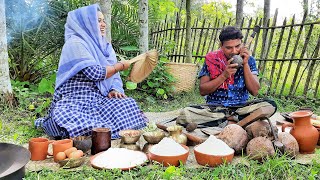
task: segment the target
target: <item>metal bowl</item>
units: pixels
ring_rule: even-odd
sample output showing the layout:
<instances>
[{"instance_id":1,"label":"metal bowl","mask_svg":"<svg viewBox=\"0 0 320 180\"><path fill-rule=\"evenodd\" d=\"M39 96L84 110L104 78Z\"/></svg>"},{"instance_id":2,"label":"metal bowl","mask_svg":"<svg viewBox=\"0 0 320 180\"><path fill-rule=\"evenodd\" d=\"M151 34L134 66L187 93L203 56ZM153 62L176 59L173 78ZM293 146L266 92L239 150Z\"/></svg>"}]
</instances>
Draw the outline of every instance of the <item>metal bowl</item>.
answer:
<instances>
[{"instance_id":1,"label":"metal bowl","mask_svg":"<svg viewBox=\"0 0 320 180\"><path fill-rule=\"evenodd\" d=\"M29 150L21 146L16 145L7 143L0 143L0 179L21 179L24 177L25 173L25 165L29 162L31 155Z\"/></svg>"},{"instance_id":2,"label":"metal bowl","mask_svg":"<svg viewBox=\"0 0 320 180\"><path fill-rule=\"evenodd\" d=\"M135 130L129 129L127 130L121 130L119 133L119 134L121 138L121 142L127 144L133 144L135 143L140 139L141 133L139 130Z\"/></svg>"},{"instance_id":3,"label":"metal bowl","mask_svg":"<svg viewBox=\"0 0 320 180\"><path fill-rule=\"evenodd\" d=\"M143 133L143 136L146 141L151 144L156 144L160 142L165 136L165 133L162 131L153 131L151 132L147 132Z\"/></svg>"}]
</instances>

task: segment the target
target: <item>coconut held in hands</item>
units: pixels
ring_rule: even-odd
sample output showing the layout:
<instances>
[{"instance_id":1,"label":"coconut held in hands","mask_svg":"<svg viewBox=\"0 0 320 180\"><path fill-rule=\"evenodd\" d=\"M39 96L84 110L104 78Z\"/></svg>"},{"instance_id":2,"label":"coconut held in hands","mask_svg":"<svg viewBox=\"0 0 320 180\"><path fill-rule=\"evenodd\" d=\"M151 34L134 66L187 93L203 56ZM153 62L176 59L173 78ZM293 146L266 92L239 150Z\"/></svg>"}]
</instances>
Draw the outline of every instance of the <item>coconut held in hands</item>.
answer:
<instances>
[{"instance_id":1,"label":"coconut held in hands","mask_svg":"<svg viewBox=\"0 0 320 180\"><path fill-rule=\"evenodd\" d=\"M236 124L231 124L227 126L226 126L219 135L218 138L225 142L229 147L234 149L236 154L241 154L242 150L245 149L246 146L248 142L248 136L246 131L240 126Z\"/></svg>"}]
</instances>

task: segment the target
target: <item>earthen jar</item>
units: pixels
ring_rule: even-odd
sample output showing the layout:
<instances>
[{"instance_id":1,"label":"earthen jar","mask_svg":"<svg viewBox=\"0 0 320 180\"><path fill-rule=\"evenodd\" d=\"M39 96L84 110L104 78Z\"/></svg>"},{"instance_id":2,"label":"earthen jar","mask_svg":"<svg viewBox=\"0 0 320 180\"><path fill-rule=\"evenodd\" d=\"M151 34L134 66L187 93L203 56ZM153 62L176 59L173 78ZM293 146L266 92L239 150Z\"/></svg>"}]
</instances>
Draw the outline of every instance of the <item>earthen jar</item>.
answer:
<instances>
[{"instance_id":1,"label":"earthen jar","mask_svg":"<svg viewBox=\"0 0 320 180\"><path fill-rule=\"evenodd\" d=\"M94 155L100 152L108 150L111 146L111 129L109 128L96 128L92 129L92 139L91 154Z\"/></svg>"},{"instance_id":2,"label":"earthen jar","mask_svg":"<svg viewBox=\"0 0 320 180\"><path fill-rule=\"evenodd\" d=\"M314 153L317 142L318 142L319 134L318 130L311 124L311 117L313 113L310 111L304 110L300 110L302 111L297 111L290 114L290 116L293 120L293 124L289 123L285 124L282 125L282 131L284 132L286 127L292 127L291 131L290 129L290 133L294 136L297 141L299 145L299 151L300 153L307 154Z\"/></svg>"},{"instance_id":3,"label":"earthen jar","mask_svg":"<svg viewBox=\"0 0 320 180\"><path fill-rule=\"evenodd\" d=\"M58 160L56 158L57 153L59 152L63 152L68 149L72 147L73 147L73 140L69 139L62 139L64 140L59 140L52 143L53 153L54 161L57 162Z\"/></svg>"},{"instance_id":4,"label":"earthen jar","mask_svg":"<svg viewBox=\"0 0 320 180\"><path fill-rule=\"evenodd\" d=\"M46 139L48 138L44 138L38 137L40 138L31 138L29 141L29 148L28 148L31 154L31 160L34 161L45 160L47 157L47 155L53 155L48 153L48 145L53 142L53 141Z\"/></svg>"},{"instance_id":5,"label":"earthen jar","mask_svg":"<svg viewBox=\"0 0 320 180\"><path fill-rule=\"evenodd\" d=\"M182 133L182 126L174 125L176 126L171 126L167 128L167 132L168 131L170 135L169 137L176 141L178 143L186 145L187 143L187 137L186 135Z\"/></svg>"}]
</instances>

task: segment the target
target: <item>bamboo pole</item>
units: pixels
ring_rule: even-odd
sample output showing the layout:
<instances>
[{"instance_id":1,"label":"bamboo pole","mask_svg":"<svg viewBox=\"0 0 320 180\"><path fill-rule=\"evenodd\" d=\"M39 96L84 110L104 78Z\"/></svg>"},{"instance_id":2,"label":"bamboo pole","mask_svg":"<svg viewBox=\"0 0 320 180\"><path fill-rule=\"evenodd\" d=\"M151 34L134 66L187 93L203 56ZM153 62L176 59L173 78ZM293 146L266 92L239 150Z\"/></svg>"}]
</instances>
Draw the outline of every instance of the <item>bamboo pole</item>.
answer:
<instances>
[{"instance_id":1,"label":"bamboo pole","mask_svg":"<svg viewBox=\"0 0 320 180\"><path fill-rule=\"evenodd\" d=\"M302 61L300 59L298 62L297 68L294 75L293 82L291 86L289 96L294 95L296 91L297 87L295 88L295 84L297 84L298 87L299 82L297 83L296 83L297 79L300 69ZM307 46L308 46L311 34L313 30L313 25L310 26L306 39L305 40L305 41L302 51L300 55L300 58L303 58L305 54ZM300 75L303 76L303 74Z\"/></svg>"},{"instance_id":2,"label":"bamboo pole","mask_svg":"<svg viewBox=\"0 0 320 180\"><path fill-rule=\"evenodd\" d=\"M299 29L298 36L296 39L295 44L294 49L291 56L291 58L292 60L295 56L296 51L298 46L302 31L303 27L303 25L301 25ZM289 65L288 70L285 76L284 83L281 90L281 95L282 93L285 85L290 72L291 71L292 61L290 61ZM303 20L301 21L304 22L306 17L304 16Z\"/></svg>"},{"instance_id":3,"label":"bamboo pole","mask_svg":"<svg viewBox=\"0 0 320 180\"><path fill-rule=\"evenodd\" d=\"M307 90L308 91L311 79L311 77L314 75L315 69L314 70L316 62L315 60L312 60L310 66L306 80L306 81L304 89L303 94L307 94ZM313 57L318 57L319 53L320 43L320 36L319 34L317 45L316 45ZM319 75L318 78L319 79L320 79Z\"/></svg>"},{"instance_id":4,"label":"bamboo pole","mask_svg":"<svg viewBox=\"0 0 320 180\"><path fill-rule=\"evenodd\" d=\"M284 26L283 28L281 28L280 36L278 42L277 49L276 47L276 52L274 58L275 59L279 58L278 57L278 56L281 46L282 41L285 28ZM270 94L271 88L272 90L273 75L275 72L276 61L275 60L272 64L272 67L270 75L270 84L267 91L267 94ZM286 25L286 17L283 22L283 25Z\"/></svg>"}]
</instances>

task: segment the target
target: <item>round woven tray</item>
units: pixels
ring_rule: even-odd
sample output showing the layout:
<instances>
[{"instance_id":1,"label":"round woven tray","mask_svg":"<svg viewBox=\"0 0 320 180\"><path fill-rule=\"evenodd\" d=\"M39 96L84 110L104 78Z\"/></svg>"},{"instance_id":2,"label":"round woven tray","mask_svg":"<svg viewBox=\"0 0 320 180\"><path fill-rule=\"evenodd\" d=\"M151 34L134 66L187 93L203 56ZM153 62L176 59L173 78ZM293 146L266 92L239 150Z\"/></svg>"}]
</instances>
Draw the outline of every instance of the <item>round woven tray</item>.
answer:
<instances>
[{"instance_id":1,"label":"round woven tray","mask_svg":"<svg viewBox=\"0 0 320 180\"><path fill-rule=\"evenodd\" d=\"M198 68L197 64L189 63L177 63L172 62L164 64L168 67L169 73L171 73L176 80L175 84L174 82L175 92L178 93L184 91L189 91L194 89L195 83L197 76Z\"/></svg>"}]
</instances>

